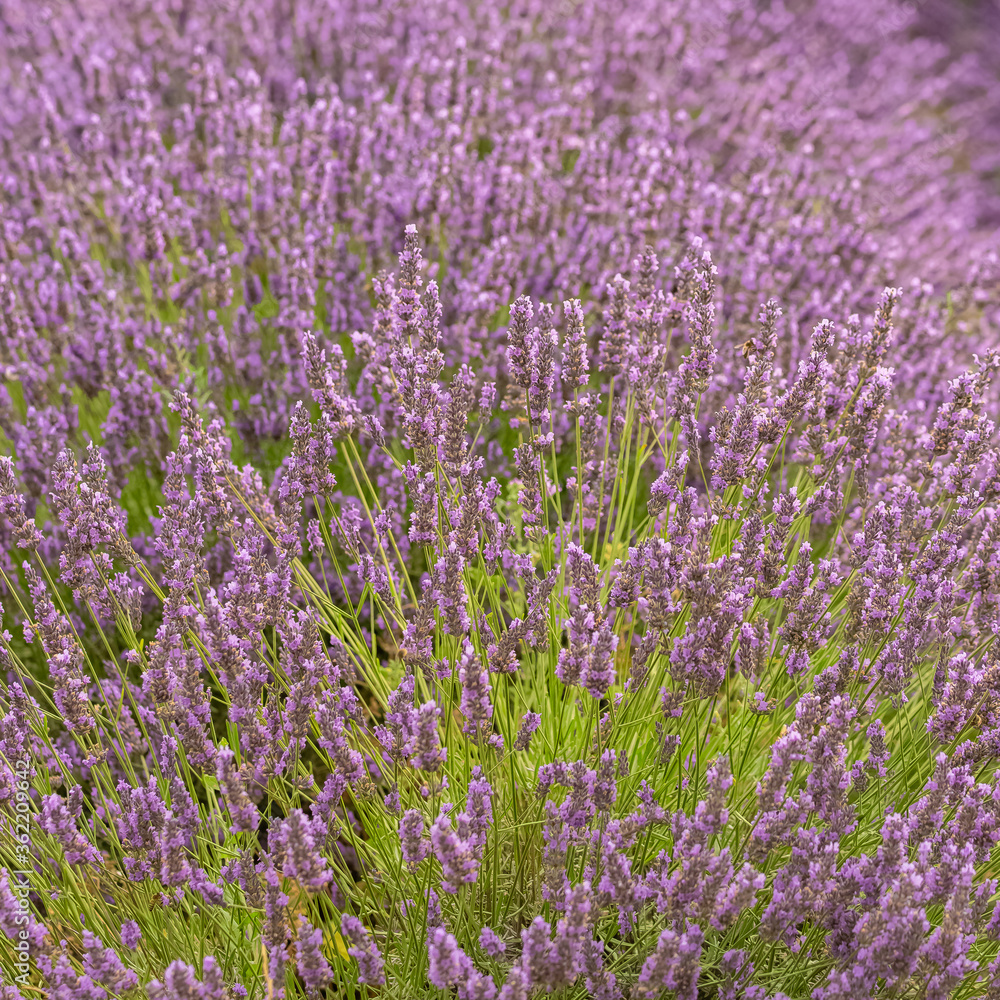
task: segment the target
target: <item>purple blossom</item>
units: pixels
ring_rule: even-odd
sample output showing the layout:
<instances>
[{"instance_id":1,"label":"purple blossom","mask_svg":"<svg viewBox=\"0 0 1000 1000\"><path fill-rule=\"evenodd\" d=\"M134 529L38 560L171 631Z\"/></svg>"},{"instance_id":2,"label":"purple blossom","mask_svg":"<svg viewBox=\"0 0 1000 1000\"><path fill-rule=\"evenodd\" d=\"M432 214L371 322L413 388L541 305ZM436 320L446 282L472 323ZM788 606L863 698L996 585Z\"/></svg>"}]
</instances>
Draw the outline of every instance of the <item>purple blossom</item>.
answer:
<instances>
[{"instance_id":1,"label":"purple blossom","mask_svg":"<svg viewBox=\"0 0 1000 1000\"><path fill-rule=\"evenodd\" d=\"M557 761L539 767L536 796L543 800L553 786L560 786L569 790L569 794L557 811L561 821L574 828L583 828L599 813L604 813L611 809L617 797L616 770L616 753L612 749L603 753L597 770L588 769L582 761L565 762Z\"/></svg>"},{"instance_id":2,"label":"purple blossom","mask_svg":"<svg viewBox=\"0 0 1000 1000\"><path fill-rule=\"evenodd\" d=\"M138 976L134 970L126 969L121 960L112 948L105 948L102 941L89 931L84 930L83 935L84 954L83 965L85 974L93 981L102 984L114 992L124 992L138 984Z\"/></svg>"},{"instance_id":3,"label":"purple blossom","mask_svg":"<svg viewBox=\"0 0 1000 1000\"><path fill-rule=\"evenodd\" d=\"M524 717L520 728L515 739L514 746L515 750L525 751L529 749L532 737L539 727L541 722L541 714L529 711Z\"/></svg>"},{"instance_id":4,"label":"purple blossom","mask_svg":"<svg viewBox=\"0 0 1000 1000\"><path fill-rule=\"evenodd\" d=\"M300 810L296 809L285 819L274 825L269 837L269 845L284 874L311 888L318 889L326 885L333 877L326 858L320 853L323 837L317 837L316 825Z\"/></svg>"},{"instance_id":5,"label":"purple blossom","mask_svg":"<svg viewBox=\"0 0 1000 1000\"><path fill-rule=\"evenodd\" d=\"M479 657L471 643L466 642L459 665L458 678L462 686L460 709L466 720L462 730L471 735L477 734L481 728L488 725L493 715L493 707L490 697L491 688L487 671L482 665Z\"/></svg>"},{"instance_id":6,"label":"purple blossom","mask_svg":"<svg viewBox=\"0 0 1000 1000\"><path fill-rule=\"evenodd\" d=\"M28 551L34 551L42 540L42 536L35 526L33 519L28 518L25 509L25 500L17 488L16 475L13 461L10 457L4 456L0 460L0 512L10 523L14 531L14 536L19 546Z\"/></svg>"},{"instance_id":7,"label":"purple blossom","mask_svg":"<svg viewBox=\"0 0 1000 1000\"><path fill-rule=\"evenodd\" d=\"M322 952L323 933L321 929L315 928L306 922L301 926L295 947L297 970L308 991L316 993L333 980L333 973Z\"/></svg>"},{"instance_id":8,"label":"purple blossom","mask_svg":"<svg viewBox=\"0 0 1000 1000\"><path fill-rule=\"evenodd\" d=\"M417 769L432 773L436 772L447 759L447 748L440 745L438 733L438 721L442 713L434 701L429 701L420 706L411 738L404 748L406 755Z\"/></svg>"},{"instance_id":9,"label":"purple blossom","mask_svg":"<svg viewBox=\"0 0 1000 1000\"><path fill-rule=\"evenodd\" d=\"M358 981L363 984L378 986L385 985L384 962L380 951L369 932L358 919L348 914L343 914L340 925L340 932L349 945L348 952L351 957L357 960L359 969Z\"/></svg>"},{"instance_id":10,"label":"purple blossom","mask_svg":"<svg viewBox=\"0 0 1000 1000\"><path fill-rule=\"evenodd\" d=\"M238 991L243 987L234 987L232 991L224 983L220 967L213 957L209 956L203 960L201 979L196 978L195 968L179 960L173 962L167 967L162 981L156 980L149 985L148 990L151 1000L227 1000L231 996L239 996Z\"/></svg>"},{"instance_id":11,"label":"purple blossom","mask_svg":"<svg viewBox=\"0 0 1000 1000\"><path fill-rule=\"evenodd\" d=\"M216 775L233 822L229 830L233 833L257 830L260 818L258 810L248 796L242 781L233 765L235 754L230 750L220 751L216 759Z\"/></svg>"},{"instance_id":12,"label":"purple blossom","mask_svg":"<svg viewBox=\"0 0 1000 1000\"><path fill-rule=\"evenodd\" d=\"M443 868L442 887L449 893L457 893L461 884L476 882L486 841L486 834L479 820L465 812L459 813L455 825L447 811L443 810L431 827L430 840L435 856Z\"/></svg>"},{"instance_id":13,"label":"purple blossom","mask_svg":"<svg viewBox=\"0 0 1000 1000\"><path fill-rule=\"evenodd\" d=\"M587 351L586 332L582 304L579 298L563 301L566 326L563 343L562 377L564 384L575 392L580 387L586 385L588 378L589 361Z\"/></svg>"},{"instance_id":14,"label":"purple blossom","mask_svg":"<svg viewBox=\"0 0 1000 1000\"><path fill-rule=\"evenodd\" d=\"M429 845L424 836L424 823L423 818L418 810L410 809L403 814L399 826L399 833L404 863L413 871L429 853Z\"/></svg>"},{"instance_id":15,"label":"purple blossom","mask_svg":"<svg viewBox=\"0 0 1000 1000\"><path fill-rule=\"evenodd\" d=\"M137 922L133 920L129 920L122 924L120 933L122 945L129 950L136 950L143 935Z\"/></svg>"},{"instance_id":16,"label":"purple blossom","mask_svg":"<svg viewBox=\"0 0 1000 1000\"><path fill-rule=\"evenodd\" d=\"M660 934L655 950L644 962L636 987L637 996L652 996L664 988L674 990L678 1000L693 1000L697 997L703 934L697 924L688 924L679 932L667 928Z\"/></svg>"},{"instance_id":17,"label":"purple blossom","mask_svg":"<svg viewBox=\"0 0 1000 1000\"><path fill-rule=\"evenodd\" d=\"M57 794L44 797L38 819L39 826L49 835L55 838L62 848L67 864L74 865L84 861L96 865L100 860L100 854L78 828L83 808L83 788L76 784L65 799Z\"/></svg>"},{"instance_id":18,"label":"purple blossom","mask_svg":"<svg viewBox=\"0 0 1000 1000\"><path fill-rule=\"evenodd\" d=\"M428 936L428 980L439 989L457 988L457 994L460 1000L492 1000L496 995L496 988L491 978L480 973L474 966L470 958L459 946L454 936L441 926L431 929Z\"/></svg>"},{"instance_id":19,"label":"purple blossom","mask_svg":"<svg viewBox=\"0 0 1000 1000\"><path fill-rule=\"evenodd\" d=\"M506 945L498 936L492 928L484 926L479 937L479 946L489 955L495 958L502 954L506 951Z\"/></svg>"},{"instance_id":20,"label":"purple blossom","mask_svg":"<svg viewBox=\"0 0 1000 1000\"><path fill-rule=\"evenodd\" d=\"M573 615L566 624L569 638L569 646L561 651L556 669L557 676L567 685L582 684L594 698L602 698L615 679L614 653L619 639L612 631L612 617L604 615L600 606L596 579L597 569L589 555L576 545L570 545L567 560L568 571L574 583L569 596L574 607Z\"/></svg>"}]
</instances>

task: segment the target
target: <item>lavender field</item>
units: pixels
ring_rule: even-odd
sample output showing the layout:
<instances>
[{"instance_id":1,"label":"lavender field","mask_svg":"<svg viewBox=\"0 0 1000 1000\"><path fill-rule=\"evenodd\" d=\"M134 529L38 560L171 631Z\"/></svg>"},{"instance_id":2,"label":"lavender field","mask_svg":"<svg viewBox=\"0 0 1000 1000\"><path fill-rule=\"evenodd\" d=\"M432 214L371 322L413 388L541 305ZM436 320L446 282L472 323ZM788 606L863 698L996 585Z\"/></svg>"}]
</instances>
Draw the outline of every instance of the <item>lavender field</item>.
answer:
<instances>
[{"instance_id":1,"label":"lavender field","mask_svg":"<svg viewBox=\"0 0 1000 1000\"><path fill-rule=\"evenodd\" d=\"M1000 1000L1000 7L956 0L522 0L0 0L0 1000L800 1000Z\"/></svg>"}]
</instances>

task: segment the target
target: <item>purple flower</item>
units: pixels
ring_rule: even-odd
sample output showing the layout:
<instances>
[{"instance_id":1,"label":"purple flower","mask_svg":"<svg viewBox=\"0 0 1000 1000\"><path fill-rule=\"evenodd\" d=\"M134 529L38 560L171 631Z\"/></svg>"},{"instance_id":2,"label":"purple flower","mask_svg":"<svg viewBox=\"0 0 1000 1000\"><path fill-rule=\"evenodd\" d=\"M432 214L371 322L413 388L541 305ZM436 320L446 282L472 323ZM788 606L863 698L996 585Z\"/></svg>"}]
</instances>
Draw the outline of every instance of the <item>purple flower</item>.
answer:
<instances>
[{"instance_id":1,"label":"purple flower","mask_svg":"<svg viewBox=\"0 0 1000 1000\"><path fill-rule=\"evenodd\" d=\"M47 658L54 689L54 700L64 723L71 731L88 732L95 724L89 692L91 681L85 670L85 654L67 618L58 612L50 597L43 581L29 564L25 562L24 569L35 610L33 627L25 623L25 639L30 643L37 634Z\"/></svg>"},{"instance_id":2,"label":"purple flower","mask_svg":"<svg viewBox=\"0 0 1000 1000\"><path fill-rule=\"evenodd\" d=\"M493 788L483 775L482 769L477 764L472 770L467 792L465 811L460 816L460 820L468 824L474 835L485 837L493 823L492 799L493 793Z\"/></svg>"},{"instance_id":3,"label":"purple flower","mask_svg":"<svg viewBox=\"0 0 1000 1000\"><path fill-rule=\"evenodd\" d=\"M294 878L310 888L318 889L330 882L333 876L328 867L327 859L321 854L322 838L318 837L315 823L307 818L301 810L297 809L291 812L287 818L275 824L269 836L269 846L277 863L287 877Z\"/></svg>"},{"instance_id":4,"label":"purple flower","mask_svg":"<svg viewBox=\"0 0 1000 1000\"><path fill-rule=\"evenodd\" d=\"M686 412L693 399L705 390L712 375L717 358L717 352L713 340L715 333L715 281L718 271L700 238L694 238L683 261L675 270L677 282L683 282L689 297L686 311L692 348L691 352L679 366L677 396L684 401L682 412Z\"/></svg>"},{"instance_id":5,"label":"purple flower","mask_svg":"<svg viewBox=\"0 0 1000 1000\"><path fill-rule=\"evenodd\" d=\"M148 990L151 1000L227 1000L234 996L245 996L245 991L241 994L242 987L237 986L229 987L225 985L219 965L211 955L203 960L201 981L197 980L195 969L180 960L174 961L167 967L162 981L154 981L149 985Z\"/></svg>"},{"instance_id":6,"label":"purple flower","mask_svg":"<svg viewBox=\"0 0 1000 1000\"><path fill-rule=\"evenodd\" d=\"M867 727L867 736L869 740L870 750L867 765L881 780L887 777L886 765L890 757L890 752L886 743L884 726L880 720L876 720Z\"/></svg>"},{"instance_id":7,"label":"purple flower","mask_svg":"<svg viewBox=\"0 0 1000 1000\"><path fill-rule=\"evenodd\" d=\"M456 987L459 1000L492 1000L496 995L496 988L492 978L484 975L477 970L468 956L459 946L454 936L441 926L430 929L428 936L428 979L438 990Z\"/></svg>"},{"instance_id":8,"label":"purple flower","mask_svg":"<svg viewBox=\"0 0 1000 1000\"><path fill-rule=\"evenodd\" d=\"M286 944L288 925L285 910L289 902L289 896L282 891L281 880L272 860L268 857L263 870L264 880L263 902L264 912L264 919L261 932L261 939L266 952L267 974L274 986L276 994L284 995L285 970L288 960L288 953ZM255 873L246 872L247 887L251 886ZM241 879L241 887L245 883Z\"/></svg>"},{"instance_id":9,"label":"purple flower","mask_svg":"<svg viewBox=\"0 0 1000 1000\"><path fill-rule=\"evenodd\" d=\"M568 647L560 651L556 674L567 685L582 684L594 698L602 698L615 679L615 667L614 654L619 640L612 630L613 619L602 612L599 600L598 570L590 556L579 546L570 544L567 556L567 570L573 583L570 593L573 615L566 623L569 639Z\"/></svg>"},{"instance_id":10,"label":"purple flower","mask_svg":"<svg viewBox=\"0 0 1000 1000\"><path fill-rule=\"evenodd\" d=\"M590 914L592 907L590 884L585 882L566 892L565 900L565 914L558 922L554 936L550 924L540 917L535 917L530 926L522 931L522 953L509 975L500 996L511 998L527 994L531 987L543 987L549 990L571 986L585 970L598 971L594 956Z\"/></svg>"},{"instance_id":11,"label":"purple flower","mask_svg":"<svg viewBox=\"0 0 1000 1000\"><path fill-rule=\"evenodd\" d=\"M602 875L597 887L598 891L607 902L618 907L619 926L623 935L628 935L632 926L636 895L635 891L636 885L631 873L631 864L624 851L618 850L614 842L609 839L603 847L601 858L602 862Z\"/></svg>"},{"instance_id":12,"label":"purple flower","mask_svg":"<svg viewBox=\"0 0 1000 1000\"><path fill-rule=\"evenodd\" d=\"M490 927L484 926L479 937L479 946L489 955L495 958L502 954L506 951L506 945Z\"/></svg>"},{"instance_id":13,"label":"purple flower","mask_svg":"<svg viewBox=\"0 0 1000 1000\"><path fill-rule=\"evenodd\" d=\"M414 809L409 809L402 816L399 826L399 833L404 863L413 871L429 853L429 844L424 838L424 821L419 811Z\"/></svg>"},{"instance_id":14,"label":"purple flower","mask_svg":"<svg viewBox=\"0 0 1000 1000\"><path fill-rule=\"evenodd\" d=\"M435 564L432 597L437 604L446 632L457 637L465 636L471 627L467 609L467 593L462 583L465 560L454 539L450 539L444 556Z\"/></svg>"},{"instance_id":15,"label":"purple flower","mask_svg":"<svg viewBox=\"0 0 1000 1000\"><path fill-rule=\"evenodd\" d=\"M512 303L510 309L510 324L507 331L507 361L512 381L523 389L531 385L529 370L529 346L528 341L533 313L533 309L530 299L526 296L521 296Z\"/></svg>"},{"instance_id":16,"label":"purple flower","mask_svg":"<svg viewBox=\"0 0 1000 1000\"><path fill-rule=\"evenodd\" d=\"M482 665L479 657L471 643L466 642L459 665L458 676L462 689L460 709L466 720L463 726L463 731L471 735L477 734L484 727L488 725L493 715L493 707L490 697L491 688L488 673Z\"/></svg>"},{"instance_id":17,"label":"purple flower","mask_svg":"<svg viewBox=\"0 0 1000 1000\"><path fill-rule=\"evenodd\" d=\"M599 344L600 358L599 369L613 376L621 372L629 339L628 320L628 297L630 282L617 273L613 281L606 286L608 305L605 310L604 326Z\"/></svg>"},{"instance_id":18,"label":"purple flower","mask_svg":"<svg viewBox=\"0 0 1000 1000\"><path fill-rule=\"evenodd\" d=\"M554 785L566 788L571 792L558 809L558 814L563 822L574 828L585 827L599 811L607 811L614 802L617 794L615 776L615 751L607 751L602 756L601 766L597 771L588 769L582 760L567 763L558 761L543 765L539 768L536 796L543 800Z\"/></svg>"},{"instance_id":19,"label":"purple flower","mask_svg":"<svg viewBox=\"0 0 1000 1000\"><path fill-rule=\"evenodd\" d=\"M348 954L358 962L358 981L362 984L380 986L385 984L384 962L380 951L367 930L358 919L348 914L343 914L340 925L340 932L349 946Z\"/></svg>"},{"instance_id":20,"label":"purple flower","mask_svg":"<svg viewBox=\"0 0 1000 1000\"><path fill-rule=\"evenodd\" d=\"M644 962L635 990L638 997L654 996L663 989L673 990L678 1000L697 1000L703 933L698 925L688 923L681 933L667 928L660 934L655 950Z\"/></svg>"},{"instance_id":21,"label":"purple flower","mask_svg":"<svg viewBox=\"0 0 1000 1000\"><path fill-rule=\"evenodd\" d=\"M72 866L84 861L92 864L98 864L101 858L100 854L78 828L78 823L82 815L83 803L83 788L76 784L65 799L57 794L46 796L42 799L41 808L37 821L42 830L57 840L63 850L66 862Z\"/></svg>"},{"instance_id":22,"label":"purple flower","mask_svg":"<svg viewBox=\"0 0 1000 1000\"><path fill-rule=\"evenodd\" d=\"M322 952L323 933L321 929L315 928L307 922L302 923L295 946L297 970L308 991L317 993L333 980L333 973Z\"/></svg>"},{"instance_id":23,"label":"purple flower","mask_svg":"<svg viewBox=\"0 0 1000 1000\"><path fill-rule=\"evenodd\" d=\"M216 758L216 775L232 820L230 828L231 833L256 831L260 821L259 811L248 796L242 780L233 765L235 755L232 750L220 750Z\"/></svg>"},{"instance_id":24,"label":"purple flower","mask_svg":"<svg viewBox=\"0 0 1000 1000\"><path fill-rule=\"evenodd\" d=\"M541 714L529 711L524 715L521 726L514 741L514 750L527 751L530 747L532 737L539 727L541 722Z\"/></svg>"},{"instance_id":25,"label":"purple flower","mask_svg":"<svg viewBox=\"0 0 1000 1000\"><path fill-rule=\"evenodd\" d=\"M133 920L129 920L122 924L120 933L122 945L129 950L136 950L143 935L137 922Z\"/></svg>"},{"instance_id":26,"label":"purple flower","mask_svg":"<svg viewBox=\"0 0 1000 1000\"><path fill-rule=\"evenodd\" d=\"M421 705L415 721L414 729L410 739L404 748L407 757L416 769L432 773L436 772L447 759L447 748L440 745L438 733L438 721L442 713L434 701L430 701Z\"/></svg>"},{"instance_id":27,"label":"purple flower","mask_svg":"<svg viewBox=\"0 0 1000 1000\"><path fill-rule=\"evenodd\" d=\"M457 829L447 812L443 810L430 829L430 839L434 853L442 867L442 889L452 894L457 893L461 884L476 882L486 840L485 834L474 830L466 813L459 814Z\"/></svg>"},{"instance_id":28,"label":"purple flower","mask_svg":"<svg viewBox=\"0 0 1000 1000\"><path fill-rule=\"evenodd\" d=\"M34 551L42 540L42 536L35 526L33 519L28 518L25 511L25 500L17 489L16 476L13 460L9 457L3 455L0 459L0 514L7 518L14 530L14 536L18 546L28 551Z\"/></svg>"},{"instance_id":29,"label":"purple flower","mask_svg":"<svg viewBox=\"0 0 1000 1000\"><path fill-rule=\"evenodd\" d=\"M579 298L563 301L563 307L566 323L563 346L563 359L561 369L562 378L565 385L574 392L580 387L586 385L588 379L589 361L587 351L587 339L582 304Z\"/></svg>"},{"instance_id":30,"label":"purple flower","mask_svg":"<svg viewBox=\"0 0 1000 1000\"><path fill-rule=\"evenodd\" d=\"M399 815L401 811L401 803L398 786L394 786L392 790L384 796L384 805L388 813L395 815Z\"/></svg>"},{"instance_id":31,"label":"purple flower","mask_svg":"<svg viewBox=\"0 0 1000 1000\"><path fill-rule=\"evenodd\" d=\"M138 985L138 976L134 970L126 969L113 949L104 947L103 942L89 931L84 930L83 935L84 954L83 965L85 974L92 980L105 986L115 992L123 992Z\"/></svg>"}]
</instances>

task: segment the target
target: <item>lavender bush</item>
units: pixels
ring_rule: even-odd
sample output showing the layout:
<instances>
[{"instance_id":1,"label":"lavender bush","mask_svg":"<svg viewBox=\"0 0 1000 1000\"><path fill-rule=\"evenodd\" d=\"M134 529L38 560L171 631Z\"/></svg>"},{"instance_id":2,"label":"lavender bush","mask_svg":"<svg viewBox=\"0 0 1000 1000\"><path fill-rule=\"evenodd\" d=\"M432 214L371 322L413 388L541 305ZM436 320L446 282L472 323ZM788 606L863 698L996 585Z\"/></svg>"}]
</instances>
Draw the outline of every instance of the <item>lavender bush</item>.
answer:
<instances>
[{"instance_id":1,"label":"lavender bush","mask_svg":"<svg viewBox=\"0 0 1000 1000\"><path fill-rule=\"evenodd\" d=\"M210 1000L346 997L570 998L1000 998L1000 652L1000 444L997 437L997 84L986 51L929 40L912 5L590 2L521 5L95 0L87 4L10 2L0 12L2 185L0 309L0 581L7 629L0 634L0 998Z\"/></svg>"}]
</instances>

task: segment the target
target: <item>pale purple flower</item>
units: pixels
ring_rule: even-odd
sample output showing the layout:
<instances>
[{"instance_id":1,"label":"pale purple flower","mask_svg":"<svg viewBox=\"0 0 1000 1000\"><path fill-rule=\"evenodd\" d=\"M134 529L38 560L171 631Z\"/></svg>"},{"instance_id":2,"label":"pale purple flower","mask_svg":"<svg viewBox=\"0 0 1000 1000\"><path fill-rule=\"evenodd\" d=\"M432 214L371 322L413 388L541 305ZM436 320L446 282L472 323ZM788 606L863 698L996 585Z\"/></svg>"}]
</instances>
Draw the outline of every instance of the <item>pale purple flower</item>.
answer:
<instances>
[{"instance_id":1,"label":"pale purple flower","mask_svg":"<svg viewBox=\"0 0 1000 1000\"><path fill-rule=\"evenodd\" d=\"M136 950L143 935L137 922L133 920L129 920L122 924L120 934L122 943L124 947L130 950Z\"/></svg>"},{"instance_id":2,"label":"pale purple flower","mask_svg":"<svg viewBox=\"0 0 1000 1000\"><path fill-rule=\"evenodd\" d=\"M506 945L498 936L493 929L488 926L484 926L479 937L479 945L486 953L492 957L497 957L506 951Z\"/></svg>"},{"instance_id":3,"label":"pale purple flower","mask_svg":"<svg viewBox=\"0 0 1000 1000\"><path fill-rule=\"evenodd\" d=\"M384 962L380 951L369 932L358 919L348 914L343 914L340 925L340 932L349 946L348 952L358 963L358 981L363 984L377 986L385 985Z\"/></svg>"}]
</instances>

